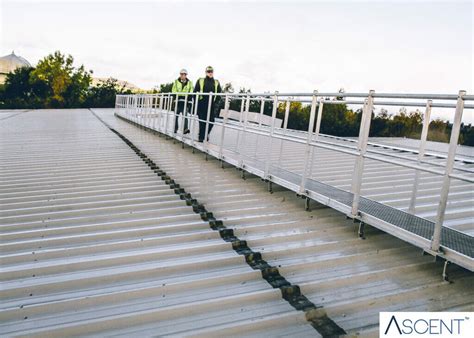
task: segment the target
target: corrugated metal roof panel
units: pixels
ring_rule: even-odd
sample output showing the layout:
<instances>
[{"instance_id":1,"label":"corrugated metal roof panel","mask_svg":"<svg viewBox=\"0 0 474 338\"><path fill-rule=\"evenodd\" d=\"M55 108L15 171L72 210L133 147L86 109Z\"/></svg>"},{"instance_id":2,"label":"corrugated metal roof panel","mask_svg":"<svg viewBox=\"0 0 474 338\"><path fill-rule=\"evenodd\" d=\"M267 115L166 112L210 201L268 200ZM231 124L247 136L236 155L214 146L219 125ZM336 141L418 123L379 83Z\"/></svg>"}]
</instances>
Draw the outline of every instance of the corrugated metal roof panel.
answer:
<instances>
[{"instance_id":1,"label":"corrugated metal roof panel","mask_svg":"<svg viewBox=\"0 0 474 338\"><path fill-rule=\"evenodd\" d=\"M316 333L305 321L303 313L296 312L285 300L262 279L259 272L251 269L239 255L188 206L124 143L87 110L62 110L58 111L35 111L6 120L0 126L2 139L0 184L2 253L0 331L5 335L28 334L68 335L93 333L124 334L143 332L150 334L179 334L216 325L262 330L256 323L279 327L289 333Z\"/></svg>"},{"instance_id":2,"label":"corrugated metal roof panel","mask_svg":"<svg viewBox=\"0 0 474 338\"><path fill-rule=\"evenodd\" d=\"M263 253L266 260L279 267L285 278L301 286L305 295L317 305L324 305L334 320L350 332L372 332L376 326L379 311L395 309L402 310L421 310L440 311L450 300L457 304L446 305L445 310L458 307L473 309L473 303L461 300L472 297L472 292L467 285L472 282L473 274L457 267L451 267L462 275L460 289L452 293L445 291L451 287L439 280L440 265L434 264L431 258L421 255L420 250L373 228L365 241L358 239L356 227L340 213L319 205L309 213L304 210L303 202L292 193L283 189L278 189L272 194L268 194L265 184L258 178L252 176L246 180L242 180L238 171L231 168L221 170L219 162L210 157L206 162L202 153L193 154L189 148L180 151L180 146L172 141L162 142L162 138L115 119L108 111L97 111L109 123L129 137L183 186L197 196L228 226L234 228L239 237L248 241L250 246ZM247 188L256 186L260 193L248 196ZM257 216L264 224L247 222ZM232 176L234 183L229 186L228 181ZM448 298L444 298L444 292L450 293Z\"/></svg>"},{"instance_id":3,"label":"corrugated metal roof panel","mask_svg":"<svg viewBox=\"0 0 474 338\"><path fill-rule=\"evenodd\" d=\"M251 269L240 255L170 189L121 139L117 137L87 110L63 110L59 111L35 111L13 117L0 123L2 141L0 183L2 253L0 331L6 335L24 334L73 335L214 335L318 336L318 332L307 323L303 312L297 311L282 299L280 290L271 288L263 279L260 271ZM304 211L303 203L291 192L279 187L270 195L264 183L254 177L242 180L239 172L231 168L222 169L216 160L204 161L204 155L139 129L114 117L112 110L94 110L101 118L126 137L236 234L280 271L287 280L299 285L304 295L317 306L323 306L330 318L350 334L377 335L378 311L403 310L473 310L473 274L456 266L449 267L454 284L443 282L440 276L443 266L418 253L418 249L376 229L368 229L366 240L358 239L355 226L337 211L314 204L311 212Z\"/></svg>"}]
</instances>

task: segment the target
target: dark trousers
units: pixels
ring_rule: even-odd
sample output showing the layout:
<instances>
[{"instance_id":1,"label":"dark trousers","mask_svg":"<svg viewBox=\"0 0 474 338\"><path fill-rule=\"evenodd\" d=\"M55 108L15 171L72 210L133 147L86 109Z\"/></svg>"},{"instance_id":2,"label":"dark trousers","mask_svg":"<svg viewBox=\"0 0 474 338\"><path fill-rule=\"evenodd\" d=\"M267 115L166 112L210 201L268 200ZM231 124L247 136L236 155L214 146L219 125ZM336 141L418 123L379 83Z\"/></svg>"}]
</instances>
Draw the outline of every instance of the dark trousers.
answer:
<instances>
[{"instance_id":1,"label":"dark trousers","mask_svg":"<svg viewBox=\"0 0 474 338\"><path fill-rule=\"evenodd\" d=\"M207 118L208 104L208 100L206 99L201 99L199 102L198 106L197 113L199 120L203 120L199 122L199 142L203 142L205 137L206 122ZM211 106L210 116L209 118L208 135L209 135L214 125L210 123L214 123L215 119L214 112L214 102Z\"/></svg>"},{"instance_id":2,"label":"dark trousers","mask_svg":"<svg viewBox=\"0 0 474 338\"><path fill-rule=\"evenodd\" d=\"M176 118L174 130L175 134L178 130L178 121L180 114L183 115L183 120L184 126L183 131L187 129L188 129L188 119L185 118L186 116L184 101L178 101L177 105L178 103ZM188 100L188 104L190 103Z\"/></svg>"}]
</instances>

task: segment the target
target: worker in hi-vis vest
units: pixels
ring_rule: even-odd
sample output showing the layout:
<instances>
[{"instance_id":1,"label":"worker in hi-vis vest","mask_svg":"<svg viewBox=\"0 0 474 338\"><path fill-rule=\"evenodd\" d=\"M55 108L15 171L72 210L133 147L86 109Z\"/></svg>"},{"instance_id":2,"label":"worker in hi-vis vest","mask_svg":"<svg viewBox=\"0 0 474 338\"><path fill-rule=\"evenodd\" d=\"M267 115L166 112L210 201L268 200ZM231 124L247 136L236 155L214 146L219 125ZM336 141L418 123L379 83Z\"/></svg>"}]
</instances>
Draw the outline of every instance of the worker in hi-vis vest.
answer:
<instances>
[{"instance_id":1,"label":"worker in hi-vis vest","mask_svg":"<svg viewBox=\"0 0 474 338\"><path fill-rule=\"evenodd\" d=\"M193 86L191 81L187 77L187 69L181 69L179 78L174 81L172 88L172 93L181 93L184 95L177 95L176 100L177 98L177 112L174 131L176 133L178 129L178 123L179 115L181 114L183 118L184 128L183 127L184 134L189 133L188 122L186 118L188 107L185 108L185 104L188 106L192 103L192 96L188 95L186 103L186 93L193 93Z\"/></svg>"},{"instance_id":2,"label":"worker in hi-vis vest","mask_svg":"<svg viewBox=\"0 0 474 338\"><path fill-rule=\"evenodd\" d=\"M210 65L206 69L206 78L201 78L196 82L194 90L195 93L221 93L222 91L220 84L218 80L214 79L213 69ZM209 95L198 95L197 98L197 112L199 119L199 142L203 142L205 137L205 132L207 116L209 101ZM215 110L220 100L220 96L213 96L212 98L210 114L209 120L210 122L208 129L208 135L209 135L213 126L215 115Z\"/></svg>"}]
</instances>

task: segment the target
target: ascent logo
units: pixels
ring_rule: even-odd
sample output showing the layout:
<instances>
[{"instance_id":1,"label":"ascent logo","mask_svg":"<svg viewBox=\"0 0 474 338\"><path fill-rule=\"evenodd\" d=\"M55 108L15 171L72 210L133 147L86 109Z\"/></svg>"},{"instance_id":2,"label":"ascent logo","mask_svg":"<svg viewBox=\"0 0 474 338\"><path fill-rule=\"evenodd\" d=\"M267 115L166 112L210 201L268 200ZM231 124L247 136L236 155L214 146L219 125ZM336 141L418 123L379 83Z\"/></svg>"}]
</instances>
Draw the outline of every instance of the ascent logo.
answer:
<instances>
[{"instance_id":1,"label":"ascent logo","mask_svg":"<svg viewBox=\"0 0 474 338\"><path fill-rule=\"evenodd\" d=\"M474 322L472 318L473 312L381 312L379 317L380 321L379 330L379 337L383 338L402 337L428 337L449 338L453 337L462 338L470 338L474 337Z\"/></svg>"}]
</instances>

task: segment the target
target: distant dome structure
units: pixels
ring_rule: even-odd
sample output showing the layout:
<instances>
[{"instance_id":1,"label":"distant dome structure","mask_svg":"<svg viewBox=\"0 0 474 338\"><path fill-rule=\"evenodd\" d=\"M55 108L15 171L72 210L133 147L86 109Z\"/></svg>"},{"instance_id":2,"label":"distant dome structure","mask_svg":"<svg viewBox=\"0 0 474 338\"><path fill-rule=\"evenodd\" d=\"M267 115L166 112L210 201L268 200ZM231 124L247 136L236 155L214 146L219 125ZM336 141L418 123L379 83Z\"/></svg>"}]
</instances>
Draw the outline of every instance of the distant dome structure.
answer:
<instances>
[{"instance_id":1,"label":"distant dome structure","mask_svg":"<svg viewBox=\"0 0 474 338\"><path fill-rule=\"evenodd\" d=\"M31 67L31 65L27 60L22 57L17 55L16 55L13 50L12 53L8 55L1 57L0 58L0 84L4 84L6 77L7 74L12 72L19 68L24 67Z\"/></svg>"}]
</instances>

